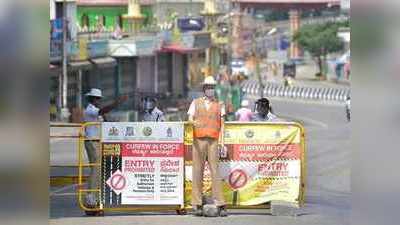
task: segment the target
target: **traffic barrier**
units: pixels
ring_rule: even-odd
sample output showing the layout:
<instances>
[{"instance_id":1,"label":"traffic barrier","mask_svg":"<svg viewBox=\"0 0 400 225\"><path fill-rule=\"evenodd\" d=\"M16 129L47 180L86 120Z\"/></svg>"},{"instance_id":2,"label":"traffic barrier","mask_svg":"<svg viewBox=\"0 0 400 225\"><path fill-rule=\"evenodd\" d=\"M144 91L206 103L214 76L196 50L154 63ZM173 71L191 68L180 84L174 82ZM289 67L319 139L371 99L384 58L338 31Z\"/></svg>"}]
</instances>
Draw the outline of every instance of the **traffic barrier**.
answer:
<instances>
[{"instance_id":1,"label":"traffic barrier","mask_svg":"<svg viewBox=\"0 0 400 225\"><path fill-rule=\"evenodd\" d=\"M223 180L223 186L225 199L230 207L241 208L245 208L262 204L275 200L290 202L299 206L304 204L305 170L305 153L304 130L303 125L296 123L255 123L225 122L224 145L223 155L220 165L220 174ZM206 165L205 172L204 192L211 193L211 182L208 169ZM186 180L185 197L186 204L190 204L191 192L191 180ZM185 157L186 165L186 171L191 171L191 147L189 144ZM187 142L191 143L191 137L187 136ZM271 189L276 191L270 192Z\"/></svg>"},{"instance_id":2,"label":"traffic barrier","mask_svg":"<svg viewBox=\"0 0 400 225\"><path fill-rule=\"evenodd\" d=\"M78 149L79 178L78 197L79 206L88 214L106 211L152 211L175 210L180 213L184 213L184 202L183 198L184 188L184 128L185 124L181 122L149 123L86 123L82 126L80 143ZM97 163L83 163L84 145L87 140L99 143L100 159ZM89 189L85 187L81 178L83 166L89 166L94 170L100 170L101 175L97 179L97 187ZM89 126L97 126L100 131L99 137L88 139L84 137L84 131ZM99 203L89 207L86 203L86 197L93 194Z\"/></svg>"},{"instance_id":3,"label":"traffic barrier","mask_svg":"<svg viewBox=\"0 0 400 225\"><path fill-rule=\"evenodd\" d=\"M193 128L190 123L180 122L150 123L141 122L125 123L87 123L82 126L78 151L79 178L78 195L79 206L89 214L93 212L116 211L156 211L175 210L179 214L186 214L186 210L191 208L191 155L193 139ZM232 122L225 123L223 148L220 149L220 173L223 179L223 186L224 196L229 208L268 208L266 203L276 200L287 202L298 207L304 205L306 167L304 127L300 123L290 122L274 123L268 122L262 123L250 122L246 123ZM98 142L101 154L99 162L85 164L83 161L85 140ZM86 188L84 184L82 171L85 166L99 169L101 175L98 179L98 186L92 189ZM89 126L98 126L101 131L99 137L88 139L84 138L84 130ZM203 191L208 195L211 191L211 183L207 164L206 164ZM90 193L94 194L99 200L98 204L93 207L88 207L85 203L85 198Z\"/></svg>"},{"instance_id":4,"label":"traffic barrier","mask_svg":"<svg viewBox=\"0 0 400 225\"><path fill-rule=\"evenodd\" d=\"M340 97L340 92L341 90L336 89L334 93L334 99L332 100L339 101Z\"/></svg>"},{"instance_id":5,"label":"traffic barrier","mask_svg":"<svg viewBox=\"0 0 400 225\"><path fill-rule=\"evenodd\" d=\"M340 89L339 97L339 101L344 101L345 99L345 91L343 88L341 91Z\"/></svg>"},{"instance_id":6,"label":"traffic barrier","mask_svg":"<svg viewBox=\"0 0 400 225\"><path fill-rule=\"evenodd\" d=\"M260 84L256 83L255 86L254 91L254 95L260 94L259 93L261 86Z\"/></svg>"},{"instance_id":7,"label":"traffic barrier","mask_svg":"<svg viewBox=\"0 0 400 225\"><path fill-rule=\"evenodd\" d=\"M276 86L271 86L271 96L273 97L277 95L277 90Z\"/></svg>"},{"instance_id":8,"label":"traffic barrier","mask_svg":"<svg viewBox=\"0 0 400 225\"><path fill-rule=\"evenodd\" d=\"M315 88L313 88L311 92L310 100L311 99L312 100L316 100L317 98L317 94L318 90Z\"/></svg>"},{"instance_id":9,"label":"traffic barrier","mask_svg":"<svg viewBox=\"0 0 400 225\"><path fill-rule=\"evenodd\" d=\"M328 90L328 88L323 88L323 89L321 93L320 99L325 100Z\"/></svg>"},{"instance_id":10,"label":"traffic barrier","mask_svg":"<svg viewBox=\"0 0 400 225\"><path fill-rule=\"evenodd\" d=\"M77 123L70 123L50 122L49 128L50 130L49 140L50 150L52 149L55 142L67 140L78 141L79 137L80 137L79 132L81 128L81 124ZM62 186L74 184L78 183L78 177L75 172L78 168L77 164L52 164L50 161L50 186ZM65 174L65 171L71 171L71 174ZM87 179L84 176L83 179Z\"/></svg>"},{"instance_id":11,"label":"traffic barrier","mask_svg":"<svg viewBox=\"0 0 400 225\"><path fill-rule=\"evenodd\" d=\"M304 98L307 99L309 98L310 94L311 88L309 88L307 87L305 91L305 93Z\"/></svg>"},{"instance_id":12,"label":"traffic barrier","mask_svg":"<svg viewBox=\"0 0 400 225\"><path fill-rule=\"evenodd\" d=\"M278 88L278 92L277 96L279 97L283 97L283 91L285 87L283 86L281 86Z\"/></svg>"},{"instance_id":13,"label":"traffic barrier","mask_svg":"<svg viewBox=\"0 0 400 225\"><path fill-rule=\"evenodd\" d=\"M329 88L327 96L327 100L332 100L333 94L334 89L333 88Z\"/></svg>"},{"instance_id":14,"label":"traffic barrier","mask_svg":"<svg viewBox=\"0 0 400 225\"><path fill-rule=\"evenodd\" d=\"M268 94L267 93L267 89L266 87L263 91L263 96L267 96Z\"/></svg>"},{"instance_id":15,"label":"traffic barrier","mask_svg":"<svg viewBox=\"0 0 400 225\"><path fill-rule=\"evenodd\" d=\"M292 88L291 95L290 97L292 98L296 98L298 87L293 86L295 87Z\"/></svg>"},{"instance_id":16,"label":"traffic barrier","mask_svg":"<svg viewBox=\"0 0 400 225\"><path fill-rule=\"evenodd\" d=\"M290 87L288 95L288 97L293 98L294 98L295 92L294 93L295 87Z\"/></svg>"},{"instance_id":17,"label":"traffic barrier","mask_svg":"<svg viewBox=\"0 0 400 225\"><path fill-rule=\"evenodd\" d=\"M267 83L263 91L263 95L271 97L283 97L295 99L319 100L324 101L338 101L343 102L350 94L350 90L343 88L321 87L305 87L291 86L287 87L282 84L272 83ZM245 81L242 85L242 92L252 95L260 95L260 86L257 81L252 80L250 81Z\"/></svg>"},{"instance_id":18,"label":"traffic barrier","mask_svg":"<svg viewBox=\"0 0 400 225\"><path fill-rule=\"evenodd\" d=\"M301 93L301 98L305 99L303 98L305 98L305 93L307 88L306 87L304 88L303 89Z\"/></svg>"},{"instance_id":19,"label":"traffic barrier","mask_svg":"<svg viewBox=\"0 0 400 225\"><path fill-rule=\"evenodd\" d=\"M287 85L285 88L284 86L283 95L284 97L288 97L289 93L289 88Z\"/></svg>"}]
</instances>

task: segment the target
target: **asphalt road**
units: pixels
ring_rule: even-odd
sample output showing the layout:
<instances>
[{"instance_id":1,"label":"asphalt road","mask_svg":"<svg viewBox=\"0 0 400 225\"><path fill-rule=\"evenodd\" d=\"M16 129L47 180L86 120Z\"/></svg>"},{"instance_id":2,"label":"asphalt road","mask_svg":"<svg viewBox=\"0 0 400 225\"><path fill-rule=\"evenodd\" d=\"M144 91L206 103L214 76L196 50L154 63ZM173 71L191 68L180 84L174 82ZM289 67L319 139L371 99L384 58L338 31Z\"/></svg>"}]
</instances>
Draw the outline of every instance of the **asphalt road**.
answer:
<instances>
[{"instance_id":1,"label":"asphalt road","mask_svg":"<svg viewBox=\"0 0 400 225\"><path fill-rule=\"evenodd\" d=\"M193 225L202 224L256 225L281 224L319 225L332 224L338 225L349 224L350 210L350 158L351 154L350 145L350 124L346 121L344 105L323 105L316 103L291 102L280 100L272 100L275 113L284 117L299 120L304 124L306 129L307 157L306 204L300 210L300 214L296 217L270 216L269 210L229 210L230 215L225 218L196 218L191 215L179 216L174 212L154 213L118 213L108 214L104 217L85 217L78 207L75 192L75 186L58 187L50 189L50 224L80 224L84 225L89 224L103 225L116 224L120 225L129 224L139 224L166 225L189 224ZM59 140L51 142L51 164L71 164L74 158L66 152L71 145L66 141Z\"/></svg>"}]
</instances>

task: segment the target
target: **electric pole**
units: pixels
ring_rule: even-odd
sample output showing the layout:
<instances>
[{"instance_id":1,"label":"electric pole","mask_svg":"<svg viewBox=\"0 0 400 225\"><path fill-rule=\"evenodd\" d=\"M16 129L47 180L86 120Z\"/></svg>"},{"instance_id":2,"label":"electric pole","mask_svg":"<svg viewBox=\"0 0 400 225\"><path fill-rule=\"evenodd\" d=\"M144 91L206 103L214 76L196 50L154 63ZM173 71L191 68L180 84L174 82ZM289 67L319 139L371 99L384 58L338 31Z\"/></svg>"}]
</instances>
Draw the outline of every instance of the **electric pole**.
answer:
<instances>
[{"instance_id":1,"label":"electric pole","mask_svg":"<svg viewBox=\"0 0 400 225\"><path fill-rule=\"evenodd\" d=\"M63 45L62 56L62 97L61 120L68 123L70 114L69 110L67 106L67 97L68 85L67 58L67 33L68 29L67 20L67 5L66 0L63 0L63 18L62 22L63 30L63 34L62 47Z\"/></svg>"}]
</instances>

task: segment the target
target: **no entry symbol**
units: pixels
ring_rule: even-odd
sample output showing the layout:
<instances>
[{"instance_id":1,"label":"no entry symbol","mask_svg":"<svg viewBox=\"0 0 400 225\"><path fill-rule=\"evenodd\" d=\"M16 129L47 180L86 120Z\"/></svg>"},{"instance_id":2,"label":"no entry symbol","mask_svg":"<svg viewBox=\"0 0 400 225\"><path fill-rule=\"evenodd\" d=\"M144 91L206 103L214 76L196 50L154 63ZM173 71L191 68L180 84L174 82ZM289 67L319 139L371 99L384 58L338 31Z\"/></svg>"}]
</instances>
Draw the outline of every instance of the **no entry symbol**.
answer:
<instances>
[{"instance_id":1,"label":"no entry symbol","mask_svg":"<svg viewBox=\"0 0 400 225\"><path fill-rule=\"evenodd\" d=\"M106 182L111 189L117 194L120 194L125 187L126 185L126 179L123 175L120 170L118 170L112 174L110 178Z\"/></svg>"},{"instance_id":2,"label":"no entry symbol","mask_svg":"<svg viewBox=\"0 0 400 225\"><path fill-rule=\"evenodd\" d=\"M114 175L111 179L111 185L112 189L116 190L120 190L124 189L126 182L125 178L121 175L117 174L118 175Z\"/></svg>"},{"instance_id":3,"label":"no entry symbol","mask_svg":"<svg viewBox=\"0 0 400 225\"><path fill-rule=\"evenodd\" d=\"M237 170L232 171L229 176L229 182L230 186L234 189L238 189L246 185L248 179L247 175L244 171L240 169L235 169Z\"/></svg>"}]
</instances>

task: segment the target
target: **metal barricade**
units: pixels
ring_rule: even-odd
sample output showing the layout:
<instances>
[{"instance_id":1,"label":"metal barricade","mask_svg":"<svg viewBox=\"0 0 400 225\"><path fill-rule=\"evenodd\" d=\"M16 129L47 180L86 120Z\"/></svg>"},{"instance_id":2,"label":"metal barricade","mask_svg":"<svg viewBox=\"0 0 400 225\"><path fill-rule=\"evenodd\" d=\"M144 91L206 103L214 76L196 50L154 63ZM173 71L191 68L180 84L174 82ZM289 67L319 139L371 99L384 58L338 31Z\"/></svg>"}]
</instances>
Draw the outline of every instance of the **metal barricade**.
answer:
<instances>
[{"instance_id":1,"label":"metal barricade","mask_svg":"<svg viewBox=\"0 0 400 225\"><path fill-rule=\"evenodd\" d=\"M58 152L58 150L54 150L61 146L63 146L67 143L74 147L73 154L67 154L70 156L75 154L75 146L77 145L72 142L78 141L79 137L79 132L81 128L81 124L77 123L63 123L51 122L49 126L50 130L49 140L50 150L49 148L51 154L54 154ZM64 163L50 161L50 186L62 186L70 184L78 183L78 177L76 171L73 171L79 169L75 159L70 159L69 162Z\"/></svg>"},{"instance_id":2,"label":"metal barricade","mask_svg":"<svg viewBox=\"0 0 400 225\"><path fill-rule=\"evenodd\" d=\"M79 157L78 166L79 164L79 173L78 202L79 206L88 214L93 215L100 215L90 213L92 212L96 213L106 211L152 211L175 210L179 214L186 214L185 208L183 203L180 205L159 205L155 204L150 205L140 204L121 204L121 194L113 192L116 188L112 189L106 185L107 180L113 180L114 174L120 170L122 166L122 157L120 157L122 153L121 145L119 143L112 147L113 143L104 142L104 135L102 131L98 138L89 139L85 137L85 129L89 126L98 126L101 132L103 128L103 125L107 123L85 123L82 127L78 151ZM100 157L99 163L90 163L86 164L83 162L84 146L85 141L99 141L99 147ZM98 184L96 188L89 189L85 187L82 179L83 175L83 168L87 166L92 168L96 168L100 171L98 174ZM90 207L85 204L85 197L90 193L95 194L99 204ZM186 123L180 122L168 122L163 124L183 124L184 127ZM130 123L108 123L109 124L115 124L115 129L118 129L118 124L132 124ZM150 132L150 134L144 134L149 136L153 131L150 129L146 131L144 129L143 132ZM184 167L182 167L182 175L184 178ZM150 123L131 123L133 124L148 124ZM182 165L184 165L184 159L182 155ZM183 137L184 129L182 129L182 141ZM184 191L184 181L182 188ZM130 132L138 132L133 130ZM182 197L184 196L182 192Z\"/></svg>"},{"instance_id":3,"label":"metal barricade","mask_svg":"<svg viewBox=\"0 0 400 225\"><path fill-rule=\"evenodd\" d=\"M269 208L270 204L265 204L273 200L288 200L300 207L304 205L306 169L305 134L304 128L300 123L294 122L226 122L225 125L223 149L220 161L220 175L223 181L224 196L229 208L238 208L242 209L257 208ZM279 195L269 198L261 197L269 194L267 189L272 187L271 182L293 179L293 182L282 182L282 185L292 185L291 191L296 194L293 187L298 187L298 195L289 198L273 199L281 197ZM255 171L260 172L260 168L266 168L274 164L278 167L283 165L296 167L298 162L299 168L299 174L294 177L288 175L278 176L274 175L263 177L253 173ZM187 136L185 154L186 170L190 170L191 162L191 130L187 130L185 134ZM203 192L210 194L211 188L211 184L206 165ZM190 179L185 179L186 207L190 209ZM250 196L256 192L260 193L259 197L250 197L246 199L245 195ZM268 149L274 149L283 148L279 151L274 152ZM257 191L252 188L257 186ZM288 190L280 190L283 192Z\"/></svg>"},{"instance_id":4,"label":"metal barricade","mask_svg":"<svg viewBox=\"0 0 400 225\"><path fill-rule=\"evenodd\" d=\"M221 154L220 169L224 182L224 196L230 198L227 202L229 208L251 209L256 208L269 208L267 200L283 200L288 199L300 207L304 205L306 168L305 133L304 126L296 122L267 122L263 123L253 122L225 122L224 142ZM184 122L177 122L183 125L183 144L184 148L183 165L183 204L177 205L170 205L122 204L121 198L122 192L116 193L110 191L106 184L111 178L111 185L115 172L122 167L122 162L116 161L112 161L111 157L118 155L122 161L123 139L115 145L106 146L104 142L103 133L97 138L89 139L85 138L85 129L89 126L99 126L101 131L105 125L113 126L117 129L124 129L130 124L137 126L141 123L86 123L82 125L79 137L78 157L79 175L78 200L80 208L87 212L118 211L154 211L175 210L179 214L186 214L186 210L191 208L190 201L191 185L190 176L186 172L191 166L191 147L193 140L193 128L191 124ZM292 177L287 174L280 177L276 175L269 177L268 172L266 177L257 179L246 173L246 167L258 168L256 173L263 169L275 166L287 167L289 163L276 165L276 161L295 160L291 164L296 176ZM83 163L84 142L90 140L99 142L101 156L99 163ZM83 167L99 168L100 173L97 187L92 189L85 188L83 180ZM284 197L280 199L279 190L276 195L266 188L271 188L274 180L284 180L286 177L295 181L286 184L282 181L282 187L293 192L297 196ZM251 195L247 201L242 191L246 184L251 178L255 182L261 182L256 184L261 197L252 203ZM94 207L88 207L85 203L85 197L89 192L98 195L99 204ZM256 148L265 146L271 149L281 149L277 154L272 150L260 150L260 155L254 154ZM205 177L204 192L210 192L210 181ZM240 146L246 146L254 152L247 155L246 148L240 153ZM159 132L146 130L141 128L144 135L149 135L144 132ZM117 180L113 185L119 186L120 182ZM111 127L109 132L118 132ZM242 164L242 169L235 166ZM268 193L272 196L264 198L263 195L268 196ZM171 135L168 127L167 135ZM158 125L169 124L167 123L158 123ZM293 190L298 188L298 192ZM247 192L251 191L252 186Z\"/></svg>"}]
</instances>

